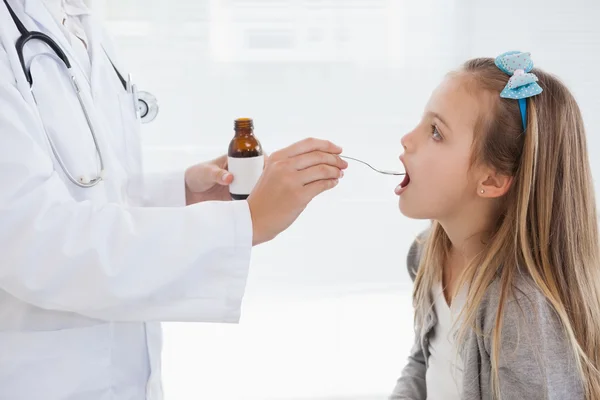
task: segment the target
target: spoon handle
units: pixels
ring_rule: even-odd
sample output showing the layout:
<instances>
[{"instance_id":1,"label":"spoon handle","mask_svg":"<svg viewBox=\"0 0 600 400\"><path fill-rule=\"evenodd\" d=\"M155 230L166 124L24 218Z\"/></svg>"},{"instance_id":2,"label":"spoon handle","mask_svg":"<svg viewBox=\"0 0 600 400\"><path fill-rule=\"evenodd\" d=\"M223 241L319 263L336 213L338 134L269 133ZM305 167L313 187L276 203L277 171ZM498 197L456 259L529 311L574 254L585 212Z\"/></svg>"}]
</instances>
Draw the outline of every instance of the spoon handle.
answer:
<instances>
[{"instance_id":1,"label":"spoon handle","mask_svg":"<svg viewBox=\"0 0 600 400\"><path fill-rule=\"evenodd\" d=\"M353 160L362 163L366 165L373 170L379 173L389 175L405 175L405 173L398 172L394 171L380 170L375 168L366 162L352 157L339 155L342 158Z\"/></svg>"}]
</instances>

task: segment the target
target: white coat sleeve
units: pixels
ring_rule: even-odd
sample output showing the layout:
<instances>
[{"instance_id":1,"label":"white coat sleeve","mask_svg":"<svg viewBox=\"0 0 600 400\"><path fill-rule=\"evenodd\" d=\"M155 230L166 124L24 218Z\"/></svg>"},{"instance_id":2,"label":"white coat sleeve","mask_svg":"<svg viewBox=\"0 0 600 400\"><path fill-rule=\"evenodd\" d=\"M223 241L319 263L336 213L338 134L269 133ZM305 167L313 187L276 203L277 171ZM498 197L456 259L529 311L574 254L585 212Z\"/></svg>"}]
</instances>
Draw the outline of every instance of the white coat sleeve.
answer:
<instances>
[{"instance_id":1,"label":"white coat sleeve","mask_svg":"<svg viewBox=\"0 0 600 400\"><path fill-rule=\"evenodd\" d=\"M186 206L185 181L185 171L172 171L174 172L152 173L146 173L144 176L144 188L147 206Z\"/></svg>"},{"instance_id":2,"label":"white coat sleeve","mask_svg":"<svg viewBox=\"0 0 600 400\"><path fill-rule=\"evenodd\" d=\"M68 311L95 318L114 321L185 321L238 322L246 282L252 244L252 225L247 202L207 202L188 207L156 208L123 206L118 204L96 205L89 202L75 202L55 170L48 151L41 146L39 139L42 135L34 112L17 89L13 73L0 46L0 190L0 289L30 304L46 309Z\"/></svg>"},{"instance_id":3,"label":"white coat sleeve","mask_svg":"<svg viewBox=\"0 0 600 400\"><path fill-rule=\"evenodd\" d=\"M185 180L185 171L175 171L146 173L133 179L134 182L130 184L129 189L134 195L134 197L139 198L142 205L150 207L181 207L186 205Z\"/></svg>"}]
</instances>

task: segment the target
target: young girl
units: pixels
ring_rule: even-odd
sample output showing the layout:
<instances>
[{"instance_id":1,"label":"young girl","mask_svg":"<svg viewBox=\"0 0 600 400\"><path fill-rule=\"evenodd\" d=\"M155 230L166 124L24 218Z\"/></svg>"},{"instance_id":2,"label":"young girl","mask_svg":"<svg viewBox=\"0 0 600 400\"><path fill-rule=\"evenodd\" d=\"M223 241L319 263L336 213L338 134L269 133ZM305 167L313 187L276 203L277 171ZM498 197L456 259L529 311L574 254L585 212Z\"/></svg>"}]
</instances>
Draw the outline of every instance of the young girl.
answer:
<instances>
[{"instance_id":1,"label":"young girl","mask_svg":"<svg viewBox=\"0 0 600 400\"><path fill-rule=\"evenodd\" d=\"M597 216L583 123L579 108L569 90L555 77L534 68L528 53L508 52L495 59L477 59L469 61L459 70L450 74L432 94L420 124L402 139L404 151L401 158L408 174L397 190L401 212L408 217L433 220L432 227L414 242L408 257L408 269L416 273L414 295L416 340L407 363L390 399L432 400L479 399L533 400L600 399L600 253Z\"/></svg>"}]
</instances>

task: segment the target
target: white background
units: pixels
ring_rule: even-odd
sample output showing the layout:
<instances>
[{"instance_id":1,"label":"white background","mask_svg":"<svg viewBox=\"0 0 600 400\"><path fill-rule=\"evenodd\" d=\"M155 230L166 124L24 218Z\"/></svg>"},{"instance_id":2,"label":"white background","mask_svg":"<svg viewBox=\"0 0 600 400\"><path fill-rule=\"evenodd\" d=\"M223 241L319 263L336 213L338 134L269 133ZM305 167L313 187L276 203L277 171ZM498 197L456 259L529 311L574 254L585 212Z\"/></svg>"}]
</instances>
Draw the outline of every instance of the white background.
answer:
<instances>
[{"instance_id":1,"label":"white background","mask_svg":"<svg viewBox=\"0 0 600 400\"><path fill-rule=\"evenodd\" d=\"M362 158L384 169L399 169L400 137L417 123L429 94L444 74L472 56L495 56L507 50L531 51L535 64L560 76L574 92L583 110L596 182L600 179L600 100L600 24L600 1L484 0L96 0L92 5L116 40L122 56L141 88L155 93L162 107L156 122L143 128L148 170L175 169L224 153L232 134L233 120L238 117L254 117L257 136L268 153L308 136L327 138L341 145L346 155ZM411 285L404 261L409 244L427 222L409 220L400 215L393 190L399 179L376 174L360 164L352 164L338 188L316 199L290 229L272 242L255 249L240 325L187 324L165 323L164 382L167 400L206 399L385 399L405 362L412 339Z\"/></svg>"}]
</instances>

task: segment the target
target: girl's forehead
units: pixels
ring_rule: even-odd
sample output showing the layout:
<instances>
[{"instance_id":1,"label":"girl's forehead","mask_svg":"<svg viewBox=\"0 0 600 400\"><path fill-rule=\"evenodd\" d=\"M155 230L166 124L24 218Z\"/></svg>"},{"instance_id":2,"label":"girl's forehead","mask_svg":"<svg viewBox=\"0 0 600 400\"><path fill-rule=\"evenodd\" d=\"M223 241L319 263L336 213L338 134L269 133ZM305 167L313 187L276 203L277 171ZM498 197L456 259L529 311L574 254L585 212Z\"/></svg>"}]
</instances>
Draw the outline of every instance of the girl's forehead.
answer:
<instances>
[{"instance_id":1,"label":"girl's forehead","mask_svg":"<svg viewBox=\"0 0 600 400\"><path fill-rule=\"evenodd\" d=\"M445 78L434 91L431 96L426 108L426 112L440 115L447 123L452 131L455 131L474 128L480 114L489 106L487 101L483 101L482 93L475 88L474 83L466 77L459 75L453 75Z\"/></svg>"}]
</instances>

